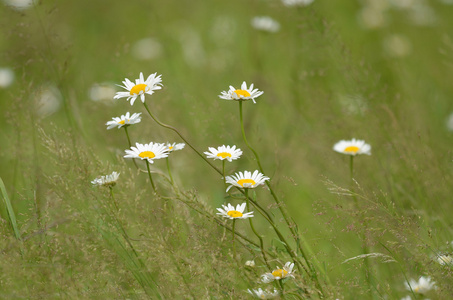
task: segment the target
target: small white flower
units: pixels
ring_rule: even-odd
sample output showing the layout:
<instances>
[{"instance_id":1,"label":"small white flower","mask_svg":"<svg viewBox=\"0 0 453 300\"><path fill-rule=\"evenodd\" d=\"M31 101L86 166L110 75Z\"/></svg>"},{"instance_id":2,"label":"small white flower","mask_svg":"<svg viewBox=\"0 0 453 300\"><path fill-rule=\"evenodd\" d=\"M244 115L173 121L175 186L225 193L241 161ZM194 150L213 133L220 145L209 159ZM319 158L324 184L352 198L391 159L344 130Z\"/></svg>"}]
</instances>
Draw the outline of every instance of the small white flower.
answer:
<instances>
[{"instance_id":1,"label":"small white flower","mask_svg":"<svg viewBox=\"0 0 453 300\"><path fill-rule=\"evenodd\" d=\"M6 88L10 86L14 81L15 76L13 70L12 70L8 68L0 68L0 88Z\"/></svg>"},{"instance_id":2,"label":"small white flower","mask_svg":"<svg viewBox=\"0 0 453 300\"><path fill-rule=\"evenodd\" d=\"M246 203L242 203L244 204L238 204L235 209L235 207L230 204L224 205L222 205L223 209L221 208L217 208L218 212L217 214L229 219L244 219L249 218L254 216L253 212L243 213L245 209L246 205Z\"/></svg>"},{"instance_id":3,"label":"small white flower","mask_svg":"<svg viewBox=\"0 0 453 300\"><path fill-rule=\"evenodd\" d=\"M267 283L271 282L275 280L279 280L285 278L290 277L294 278L293 272L294 264L295 263L287 262L283 268L281 269L278 267L270 273L266 273L261 276L261 279L263 283Z\"/></svg>"},{"instance_id":4,"label":"small white flower","mask_svg":"<svg viewBox=\"0 0 453 300\"><path fill-rule=\"evenodd\" d=\"M252 99L253 102L256 103L254 99L260 96L265 92L260 91L257 89L253 89L254 85L253 83L251 84L249 88L247 88L247 85L245 81L241 84L241 89L237 89L232 86L228 87L230 88L228 92L224 91L221 92L220 98L227 100L238 100L240 101Z\"/></svg>"},{"instance_id":5,"label":"small white flower","mask_svg":"<svg viewBox=\"0 0 453 300\"><path fill-rule=\"evenodd\" d=\"M239 172L234 175L230 176L226 176L225 181L231 185L227 188L226 193L229 189L234 186L241 188L254 188L265 183L265 181L270 179L271 178L265 176L257 170L255 170L253 174L249 171Z\"/></svg>"},{"instance_id":6,"label":"small white flower","mask_svg":"<svg viewBox=\"0 0 453 300\"><path fill-rule=\"evenodd\" d=\"M116 182L120 174L114 171L113 173L109 175L101 176L91 181L92 184L96 186L101 186L112 187L117 184L116 183Z\"/></svg>"},{"instance_id":7,"label":"small white flower","mask_svg":"<svg viewBox=\"0 0 453 300\"><path fill-rule=\"evenodd\" d=\"M127 90L127 92L117 92L113 99L117 99L127 97L127 101L131 100L131 106L135 101L139 95L141 100L144 104L145 100L145 94L152 95L155 90L161 89L162 82L161 75L157 76L156 77L157 73L152 74L148 76L148 77L145 81L142 73L140 73L140 77L136 80L135 84L127 78L123 81L123 86L119 85L121 87Z\"/></svg>"},{"instance_id":8,"label":"small white flower","mask_svg":"<svg viewBox=\"0 0 453 300\"><path fill-rule=\"evenodd\" d=\"M453 265L453 256L450 254L438 254L435 258L439 264L444 265Z\"/></svg>"},{"instance_id":9,"label":"small white flower","mask_svg":"<svg viewBox=\"0 0 453 300\"><path fill-rule=\"evenodd\" d=\"M307 6L311 4L315 0L282 0L282 2L285 6L289 7L296 6Z\"/></svg>"},{"instance_id":10,"label":"small white flower","mask_svg":"<svg viewBox=\"0 0 453 300\"><path fill-rule=\"evenodd\" d=\"M185 147L185 144L183 143L168 143L168 141L166 145L167 147L169 152L171 152L181 150Z\"/></svg>"},{"instance_id":11,"label":"small white flower","mask_svg":"<svg viewBox=\"0 0 453 300\"><path fill-rule=\"evenodd\" d=\"M350 141L342 140L335 144L333 148L334 151L344 154L354 156L361 154L371 155L371 145L367 144L362 140L351 139Z\"/></svg>"},{"instance_id":12,"label":"small white flower","mask_svg":"<svg viewBox=\"0 0 453 300\"><path fill-rule=\"evenodd\" d=\"M141 113L134 113L131 117L129 112L128 111L125 115L121 115L121 117L115 117L111 118L114 120L106 122L107 128L108 130L117 127L118 127L119 130L121 127L139 123L141 122L141 116L140 118Z\"/></svg>"},{"instance_id":13,"label":"small white flower","mask_svg":"<svg viewBox=\"0 0 453 300\"><path fill-rule=\"evenodd\" d=\"M257 288L259 289L253 289L251 290L249 289L246 291L255 297L262 299L269 299L277 297L279 295L279 291L278 290L274 288L273 291L268 290L264 290L261 288Z\"/></svg>"},{"instance_id":14,"label":"small white flower","mask_svg":"<svg viewBox=\"0 0 453 300\"><path fill-rule=\"evenodd\" d=\"M269 16L257 16L252 19L251 22L252 27L258 30L274 33L279 31L280 27L280 24Z\"/></svg>"},{"instance_id":15,"label":"small white flower","mask_svg":"<svg viewBox=\"0 0 453 300\"><path fill-rule=\"evenodd\" d=\"M409 280L409 285L406 281L405 284L407 290L411 290L416 293L420 294L424 294L430 290L435 288L435 282L432 281L430 277L427 277L421 276L417 282L413 279Z\"/></svg>"},{"instance_id":16,"label":"small white flower","mask_svg":"<svg viewBox=\"0 0 453 300\"><path fill-rule=\"evenodd\" d=\"M255 267L255 263L254 260L249 260L245 262L245 265L249 267Z\"/></svg>"},{"instance_id":17,"label":"small white flower","mask_svg":"<svg viewBox=\"0 0 453 300\"><path fill-rule=\"evenodd\" d=\"M100 102L100 101L108 103L112 103L112 98L115 96L116 92L116 88L113 84L106 82L102 83L96 83L91 86L88 92L88 95L91 100L96 102Z\"/></svg>"},{"instance_id":18,"label":"small white flower","mask_svg":"<svg viewBox=\"0 0 453 300\"><path fill-rule=\"evenodd\" d=\"M223 145L216 149L212 147L209 147L209 151L203 153L207 155L207 158L210 158L223 160L227 159L230 162L239 158L242 154L243 153L241 149L236 149L235 145L231 146L227 146Z\"/></svg>"},{"instance_id":19,"label":"small white flower","mask_svg":"<svg viewBox=\"0 0 453 300\"><path fill-rule=\"evenodd\" d=\"M136 143L136 147L132 146L130 151L129 149L125 150L126 153L125 158L135 158L144 160L146 159L149 163L153 163L155 159L159 159L163 158L168 157L168 149L166 145L162 143L154 143L152 142L148 144L144 144Z\"/></svg>"}]
</instances>

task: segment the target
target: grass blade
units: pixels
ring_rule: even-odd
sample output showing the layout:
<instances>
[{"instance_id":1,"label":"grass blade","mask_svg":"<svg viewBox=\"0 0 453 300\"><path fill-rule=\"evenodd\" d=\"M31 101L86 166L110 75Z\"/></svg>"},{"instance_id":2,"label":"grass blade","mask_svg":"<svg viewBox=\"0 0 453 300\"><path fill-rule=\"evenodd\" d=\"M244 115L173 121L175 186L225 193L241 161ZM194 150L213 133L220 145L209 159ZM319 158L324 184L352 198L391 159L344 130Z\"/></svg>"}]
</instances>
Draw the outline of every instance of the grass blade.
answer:
<instances>
[{"instance_id":1,"label":"grass blade","mask_svg":"<svg viewBox=\"0 0 453 300\"><path fill-rule=\"evenodd\" d=\"M6 190L3 180L0 177L0 189L2 196L3 199L6 206L11 226L14 232L15 236L18 240L22 240L21 235L17 225L16 218L14 211L7 193Z\"/></svg>"}]
</instances>

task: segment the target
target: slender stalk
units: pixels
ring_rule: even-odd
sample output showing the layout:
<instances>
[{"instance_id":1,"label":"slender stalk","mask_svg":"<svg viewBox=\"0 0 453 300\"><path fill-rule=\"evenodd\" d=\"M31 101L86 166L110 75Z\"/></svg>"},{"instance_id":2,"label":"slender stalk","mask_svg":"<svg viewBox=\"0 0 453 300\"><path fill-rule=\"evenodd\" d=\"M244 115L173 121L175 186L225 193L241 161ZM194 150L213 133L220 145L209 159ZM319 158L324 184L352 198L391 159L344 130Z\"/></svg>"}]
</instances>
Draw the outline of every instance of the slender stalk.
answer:
<instances>
[{"instance_id":1,"label":"slender stalk","mask_svg":"<svg viewBox=\"0 0 453 300\"><path fill-rule=\"evenodd\" d=\"M118 205L114 196L113 187L111 186L109 186L110 194L112 199L112 203L113 202L116 209L118 212L119 208Z\"/></svg>"},{"instance_id":2,"label":"slender stalk","mask_svg":"<svg viewBox=\"0 0 453 300\"><path fill-rule=\"evenodd\" d=\"M317 284L318 289L323 293L321 286L317 277L316 271L313 266L308 259L300 243L300 236L296 230L297 226L290 218L282 202L278 198L268 181L265 182L281 213L297 244L297 248L301 254L309 268L311 272L312 279L314 279ZM243 115L243 111L242 107L243 101L239 101L239 108L240 122L243 139L248 148L251 150L255 157L260 171L261 173L265 174L263 169L257 152L251 146L247 140L244 128Z\"/></svg>"},{"instance_id":3,"label":"slender stalk","mask_svg":"<svg viewBox=\"0 0 453 300\"><path fill-rule=\"evenodd\" d=\"M225 173L225 160L222 160L222 172L223 178L225 189L227 188Z\"/></svg>"},{"instance_id":4,"label":"slender stalk","mask_svg":"<svg viewBox=\"0 0 453 300\"><path fill-rule=\"evenodd\" d=\"M250 226L255 235L257 236L260 242L260 247L264 262L270 270L270 266L267 259L264 249L264 244L262 236L258 234L258 233L255 229L253 223L252 218L248 218ZM248 189L244 189L247 206L247 211L250 212L250 207L248 193Z\"/></svg>"},{"instance_id":5,"label":"slender stalk","mask_svg":"<svg viewBox=\"0 0 453 300\"><path fill-rule=\"evenodd\" d=\"M154 192L156 193L156 188L153 181L150 169L148 160L146 160L146 163L149 177L150 181L151 184Z\"/></svg>"},{"instance_id":6,"label":"slender stalk","mask_svg":"<svg viewBox=\"0 0 453 300\"><path fill-rule=\"evenodd\" d=\"M171 181L171 184L174 185L174 181L172 176L169 162L169 158L167 156L166 158L167 169L168 171L169 177Z\"/></svg>"},{"instance_id":7,"label":"slender stalk","mask_svg":"<svg viewBox=\"0 0 453 300\"><path fill-rule=\"evenodd\" d=\"M279 285L281 294L280 297L281 295L281 299L285 299L284 290L284 288L283 279L279 279L281 280L278 280Z\"/></svg>"},{"instance_id":8,"label":"slender stalk","mask_svg":"<svg viewBox=\"0 0 453 300\"><path fill-rule=\"evenodd\" d=\"M125 131L127 137L129 148L133 147L132 146L130 138L128 132L128 125L122 127L126 130ZM136 167L137 169L138 167L138 166L135 159L132 159L134 164Z\"/></svg>"},{"instance_id":9,"label":"slender stalk","mask_svg":"<svg viewBox=\"0 0 453 300\"><path fill-rule=\"evenodd\" d=\"M190 143L188 141L177 129L172 126L163 123L154 116L149 109L146 103L147 102L143 102L144 106L148 113L158 125L171 130L175 132L190 148L194 151L207 163L215 170L220 174L222 174L223 173L201 154L202 153L195 149L193 145Z\"/></svg>"},{"instance_id":10,"label":"slender stalk","mask_svg":"<svg viewBox=\"0 0 453 300\"><path fill-rule=\"evenodd\" d=\"M232 237L233 253L233 258L236 259L236 255L235 240L235 227L236 219L233 219L232 232Z\"/></svg>"}]
</instances>

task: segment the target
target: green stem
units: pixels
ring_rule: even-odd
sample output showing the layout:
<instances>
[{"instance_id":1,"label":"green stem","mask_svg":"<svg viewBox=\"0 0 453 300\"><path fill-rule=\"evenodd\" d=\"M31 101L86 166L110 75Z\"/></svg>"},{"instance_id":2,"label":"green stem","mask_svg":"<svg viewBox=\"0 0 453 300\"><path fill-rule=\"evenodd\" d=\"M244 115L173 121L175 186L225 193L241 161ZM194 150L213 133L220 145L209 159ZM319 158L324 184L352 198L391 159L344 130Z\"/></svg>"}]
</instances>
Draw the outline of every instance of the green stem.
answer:
<instances>
[{"instance_id":1,"label":"green stem","mask_svg":"<svg viewBox=\"0 0 453 300\"><path fill-rule=\"evenodd\" d=\"M232 236L233 252L233 258L236 259L236 255L235 240L235 227L236 219L233 219L232 232Z\"/></svg>"},{"instance_id":2,"label":"green stem","mask_svg":"<svg viewBox=\"0 0 453 300\"><path fill-rule=\"evenodd\" d=\"M317 277L316 271L313 266L308 259L300 243L300 236L296 230L297 226L294 222L292 222L282 202L278 198L268 181L265 182L281 213L297 244L297 248L300 252L306 263L310 269L312 278L317 284L318 289L320 290L321 294L323 294L321 286ZM247 140L244 128L243 116L243 112L242 105L243 101L238 101L239 103L240 124L243 138L245 143L255 156L259 169L261 173L265 174L263 169L257 152L251 146Z\"/></svg>"},{"instance_id":3,"label":"green stem","mask_svg":"<svg viewBox=\"0 0 453 300\"><path fill-rule=\"evenodd\" d=\"M187 139L183 137L181 133L175 128L172 126L163 123L154 116L149 109L146 103L143 103L145 108L149 114L157 124L165 128L172 130L194 151L207 163L215 170L220 174L222 174L222 172L203 156L201 152L200 152L194 148L191 143L189 143Z\"/></svg>"},{"instance_id":4,"label":"green stem","mask_svg":"<svg viewBox=\"0 0 453 300\"><path fill-rule=\"evenodd\" d=\"M118 205L115 198L114 197L113 187L111 186L109 186L110 194L115 207L117 211L119 210Z\"/></svg>"},{"instance_id":5,"label":"green stem","mask_svg":"<svg viewBox=\"0 0 453 300\"><path fill-rule=\"evenodd\" d=\"M128 125L122 127L126 130L125 131L127 137L129 148L133 147L132 146L128 131ZM133 162L136 168L138 168L138 166L135 159L133 159Z\"/></svg>"},{"instance_id":6,"label":"green stem","mask_svg":"<svg viewBox=\"0 0 453 300\"><path fill-rule=\"evenodd\" d=\"M151 184L154 192L156 193L156 188L153 181L150 169L148 160L146 160L146 163L149 177L150 181Z\"/></svg>"},{"instance_id":7,"label":"green stem","mask_svg":"<svg viewBox=\"0 0 453 300\"><path fill-rule=\"evenodd\" d=\"M225 189L227 188L225 173L225 160L222 160L222 172L223 178Z\"/></svg>"},{"instance_id":8,"label":"green stem","mask_svg":"<svg viewBox=\"0 0 453 300\"><path fill-rule=\"evenodd\" d=\"M169 158L167 157L166 156L166 161L168 173L171 181L171 184L174 185L174 181L172 176L169 162Z\"/></svg>"},{"instance_id":9,"label":"green stem","mask_svg":"<svg viewBox=\"0 0 453 300\"><path fill-rule=\"evenodd\" d=\"M352 154L350 157L350 173L351 185L353 185L353 161L354 157Z\"/></svg>"},{"instance_id":10,"label":"green stem","mask_svg":"<svg viewBox=\"0 0 453 300\"><path fill-rule=\"evenodd\" d=\"M265 263L270 270L271 268L268 262L264 249L264 245L263 238L258 233L255 229L253 223L252 218L247 218L249 219L249 223L251 228L254 233L258 238L260 242L260 247L263 258ZM247 206L247 211L250 212L250 207L248 193L248 189L244 189Z\"/></svg>"}]
</instances>

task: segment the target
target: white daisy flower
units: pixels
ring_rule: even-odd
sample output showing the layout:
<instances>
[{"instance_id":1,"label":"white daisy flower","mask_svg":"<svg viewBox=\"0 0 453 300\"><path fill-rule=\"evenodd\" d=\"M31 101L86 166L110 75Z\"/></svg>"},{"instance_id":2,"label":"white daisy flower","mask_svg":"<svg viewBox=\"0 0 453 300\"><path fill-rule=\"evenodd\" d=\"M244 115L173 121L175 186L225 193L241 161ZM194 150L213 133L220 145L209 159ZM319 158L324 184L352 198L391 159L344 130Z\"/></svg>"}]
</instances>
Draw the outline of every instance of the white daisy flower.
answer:
<instances>
[{"instance_id":1,"label":"white daisy flower","mask_svg":"<svg viewBox=\"0 0 453 300\"><path fill-rule=\"evenodd\" d=\"M121 115L121 117L115 117L111 118L114 120L106 122L107 128L108 130L117 127L118 127L119 130L121 127L139 123L141 122L141 116L140 118L141 113L134 113L131 117L129 112L128 111L125 115Z\"/></svg>"},{"instance_id":2,"label":"white daisy flower","mask_svg":"<svg viewBox=\"0 0 453 300\"><path fill-rule=\"evenodd\" d=\"M266 273L261 276L261 279L263 283L267 283L271 282L275 280L279 280L285 278L290 277L294 278L293 272L294 264L295 263L287 262L283 268L281 269L278 267L270 273Z\"/></svg>"},{"instance_id":3,"label":"white daisy flower","mask_svg":"<svg viewBox=\"0 0 453 300\"><path fill-rule=\"evenodd\" d=\"M251 23L252 27L258 30L274 33L279 31L280 27L280 24L269 16L259 16L252 18Z\"/></svg>"},{"instance_id":4,"label":"white daisy flower","mask_svg":"<svg viewBox=\"0 0 453 300\"><path fill-rule=\"evenodd\" d=\"M247 85L245 81L241 84L241 89L237 89L232 86L228 87L230 88L228 92L224 91L221 92L220 98L227 100L247 100L252 99L254 103L256 103L254 99L260 96L265 92L260 91L257 89L253 89L254 85L253 82L250 86L250 88L247 88Z\"/></svg>"},{"instance_id":5,"label":"white daisy flower","mask_svg":"<svg viewBox=\"0 0 453 300\"><path fill-rule=\"evenodd\" d=\"M413 279L409 280L409 285L406 281L405 284L407 290L411 290L416 293L420 294L424 294L430 290L435 288L435 282L432 281L430 277L427 277L421 276L417 282Z\"/></svg>"},{"instance_id":6,"label":"white daisy flower","mask_svg":"<svg viewBox=\"0 0 453 300\"><path fill-rule=\"evenodd\" d=\"M226 176L225 181L231 185L227 188L226 193L229 189L234 186L241 188L254 188L265 183L265 181L270 179L271 178L265 176L257 170L255 170L253 174L249 171L239 172L234 175L230 176Z\"/></svg>"},{"instance_id":7,"label":"white daisy flower","mask_svg":"<svg viewBox=\"0 0 453 300\"><path fill-rule=\"evenodd\" d=\"M343 140L342 140L335 144L333 148L334 151L344 154L354 156L361 154L371 155L371 147L370 145L365 143L365 142L366 141L353 139L349 141Z\"/></svg>"},{"instance_id":8,"label":"white daisy flower","mask_svg":"<svg viewBox=\"0 0 453 300\"><path fill-rule=\"evenodd\" d=\"M254 260L249 260L245 262L245 265L249 267L255 267L255 263Z\"/></svg>"},{"instance_id":9,"label":"white daisy flower","mask_svg":"<svg viewBox=\"0 0 453 300\"><path fill-rule=\"evenodd\" d=\"M210 152L205 152L203 153L207 155L207 158L210 158L223 160L227 159L230 162L239 158L242 154L243 153L241 149L237 148L237 150L235 145L231 146L227 146L223 145L216 149L212 147L209 147Z\"/></svg>"},{"instance_id":10,"label":"white daisy flower","mask_svg":"<svg viewBox=\"0 0 453 300\"><path fill-rule=\"evenodd\" d=\"M453 265L453 256L450 254L438 254L435 258L438 263L442 265Z\"/></svg>"},{"instance_id":11,"label":"white daisy flower","mask_svg":"<svg viewBox=\"0 0 453 300\"><path fill-rule=\"evenodd\" d=\"M273 291L268 290L264 290L261 288L257 288L259 289L253 289L251 290L249 289L246 291L255 297L262 299L270 299L279 296L279 292L278 290L274 288Z\"/></svg>"},{"instance_id":12,"label":"white daisy flower","mask_svg":"<svg viewBox=\"0 0 453 300\"><path fill-rule=\"evenodd\" d=\"M112 187L116 185L116 182L120 174L114 171L113 173L109 175L101 176L91 181L92 184L96 186L101 186Z\"/></svg>"},{"instance_id":13,"label":"white daisy flower","mask_svg":"<svg viewBox=\"0 0 453 300\"><path fill-rule=\"evenodd\" d=\"M161 77L162 75L157 76L156 77L157 73L151 74L145 81L142 73L140 73L140 78L136 80L135 84L127 78L123 82L123 86L119 85L121 87L129 91L126 92L117 92L113 99L117 99L127 97L127 101L131 100L131 106L139 96L141 100L144 104L145 100L145 94L153 95L154 91L162 88L161 85L162 80Z\"/></svg>"},{"instance_id":14,"label":"white daisy flower","mask_svg":"<svg viewBox=\"0 0 453 300\"><path fill-rule=\"evenodd\" d=\"M169 152L171 152L181 150L185 147L185 144L183 143L168 143L168 141L166 145L167 147Z\"/></svg>"},{"instance_id":15,"label":"white daisy flower","mask_svg":"<svg viewBox=\"0 0 453 300\"><path fill-rule=\"evenodd\" d=\"M285 6L289 7L296 6L307 6L314 2L314 0L282 0L282 2Z\"/></svg>"},{"instance_id":16,"label":"white daisy flower","mask_svg":"<svg viewBox=\"0 0 453 300\"><path fill-rule=\"evenodd\" d=\"M159 159L163 158L168 157L168 149L166 145L162 143L154 143L152 142L148 144L144 144L136 143L136 147L132 146L130 151L129 149L125 150L126 153L125 158L135 158L144 160L146 159L149 163L153 163L155 159Z\"/></svg>"},{"instance_id":17,"label":"white daisy flower","mask_svg":"<svg viewBox=\"0 0 453 300\"><path fill-rule=\"evenodd\" d=\"M244 219L249 218L254 216L253 212L243 213L245 209L246 205L245 201L243 204L238 204L235 209L235 207L230 204L226 205L222 205L223 209L221 208L217 208L218 212L217 215L220 215L226 218L233 219Z\"/></svg>"},{"instance_id":18,"label":"white daisy flower","mask_svg":"<svg viewBox=\"0 0 453 300\"><path fill-rule=\"evenodd\" d=\"M0 88L6 88L10 86L14 81L15 75L12 69L8 68L0 68Z\"/></svg>"}]
</instances>

